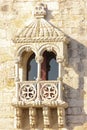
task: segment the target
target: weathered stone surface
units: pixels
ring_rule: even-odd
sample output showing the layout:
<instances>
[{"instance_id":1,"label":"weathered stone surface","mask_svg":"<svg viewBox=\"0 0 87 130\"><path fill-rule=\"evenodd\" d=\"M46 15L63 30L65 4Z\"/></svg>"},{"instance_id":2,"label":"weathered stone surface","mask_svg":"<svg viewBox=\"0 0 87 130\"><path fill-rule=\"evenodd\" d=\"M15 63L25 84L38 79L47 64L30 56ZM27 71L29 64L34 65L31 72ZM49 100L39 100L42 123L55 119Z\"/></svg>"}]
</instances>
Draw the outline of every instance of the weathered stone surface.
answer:
<instances>
[{"instance_id":1,"label":"weathered stone surface","mask_svg":"<svg viewBox=\"0 0 87 130\"><path fill-rule=\"evenodd\" d=\"M69 60L67 67L64 68L65 72L63 79L64 85L64 96L65 100L69 103L69 106L66 112L66 121L70 130L86 130L87 128L87 100L87 48L87 1L85 0L72 0L74 1L66 0L57 0L53 2L52 0L43 0L43 2L48 5L47 13L48 11L47 20L50 22L61 29L64 33L68 35L70 40L70 44L68 46L68 62ZM14 95L15 79L14 81L15 73L15 69L14 65L15 53L17 46L12 42L12 38L17 34L20 29L24 27L24 25L28 24L31 18L33 18L32 13L32 11L36 3L42 0L14 0L16 1L10 0L0 0L0 130L13 130L14 123L14 110L12 106L11 107L12 98Z\"/></svg>"}]
</instances>

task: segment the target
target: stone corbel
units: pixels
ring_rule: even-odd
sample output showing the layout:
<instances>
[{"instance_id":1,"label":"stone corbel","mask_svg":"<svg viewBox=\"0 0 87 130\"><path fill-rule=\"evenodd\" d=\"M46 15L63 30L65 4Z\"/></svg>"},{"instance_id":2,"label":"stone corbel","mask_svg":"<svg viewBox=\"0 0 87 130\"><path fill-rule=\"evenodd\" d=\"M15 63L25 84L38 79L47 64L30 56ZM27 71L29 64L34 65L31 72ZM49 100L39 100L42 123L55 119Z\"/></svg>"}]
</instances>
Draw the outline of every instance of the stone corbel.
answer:
<instances>
[{"instance_id":1,"label":"stone corbel","mask_svg":"<svg viewBox=\"0 0 87 130\"><path fill-rule=\"evenodd\" d=\"M15 108L15 116L14 121L15 119L14 128L17 129L21 129L22 127L22 120L21 122L22 118L22 109L20 108Z\"/></svg>"},{"instance_id":2,"label":"stone corbel","mask_svg":"<svg viewBox=\"0 0 87 130\"><path fill-rule=\"evenodd\" d=\"M65 126L65 109L63 107L59 107L57 108L58 120L58 127L60 128L64 128Z\"/></svg>"},{"instance_id":3,"label":"stone corbel","mask_svg":"<svg viewBox=\"0 0 87 130\"><path fill-rule=\"evenodd\" d=\"M44 124L44 128L49 128L50 126L50 108L48 107L43 107L43 118Z\"/></svg>"},{"instance_id":4,"label":"stone corbel","mask_svg":"<svg viewBox=\"0 0 87 130\"><path fill-rule=\"evenodd\" d=\"M29 120L30 128L35 128L36 124L36 108L29 108Z\"/></svg>"}]
</instances>

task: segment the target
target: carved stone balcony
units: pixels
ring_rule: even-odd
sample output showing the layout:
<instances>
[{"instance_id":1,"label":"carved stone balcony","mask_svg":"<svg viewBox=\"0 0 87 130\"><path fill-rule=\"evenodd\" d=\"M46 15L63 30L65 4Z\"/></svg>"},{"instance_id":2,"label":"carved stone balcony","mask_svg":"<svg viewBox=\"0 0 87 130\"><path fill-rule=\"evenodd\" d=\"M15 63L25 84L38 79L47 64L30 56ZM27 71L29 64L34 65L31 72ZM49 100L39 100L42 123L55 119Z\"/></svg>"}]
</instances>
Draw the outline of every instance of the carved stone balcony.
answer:
<instances>
[{"instance_id":1,"label":"carved stone balcony","mask_svg":"<svg viewBox=\"0 0 87 130\"><path fill-rule=\"evenodd\" d=\"M18 99L17 97L13 102L13 105L17 107L30 107L28 106L37 107L41 107L46 106L53 107L62 106L67 107L67 103L62 100L60 100L60 92L61 94L60 87L60 81L56 80L57 81L52 80L54 81L50 80L52 81L29 81L17 82L18 89L16 90L18 90L17 95Z\"/></svg>"}]
</instances>

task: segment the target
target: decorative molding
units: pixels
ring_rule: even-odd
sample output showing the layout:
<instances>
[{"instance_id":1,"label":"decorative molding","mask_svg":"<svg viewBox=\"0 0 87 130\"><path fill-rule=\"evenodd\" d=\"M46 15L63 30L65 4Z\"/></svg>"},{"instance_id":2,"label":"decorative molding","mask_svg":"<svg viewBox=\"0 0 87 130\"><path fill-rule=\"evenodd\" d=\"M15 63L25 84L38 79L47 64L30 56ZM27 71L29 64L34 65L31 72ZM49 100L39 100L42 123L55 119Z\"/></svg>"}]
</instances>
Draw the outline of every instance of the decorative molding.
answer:
<instances>
[{"instance_id":1,"label":"decorative molding","mask_svg":"<svg viewBox=\"0 0 87 130\"><path fill-rule=\"evenodd\" d=\"M66 101L59 100L49 101L50 102L46 101L38 101L40 100L36 101L38 100L27 102L21 101L17 101L15 98L12 102L12 104L14 107L27 108L32 107L36 107L36 108L40 107L40 108L44 106L47 106L51 108L61 107L66 108L68 107L68 103L64 102Z\"/></svg>"},{"instance_id":2,"label":"decorative molding","mask_svg":"<svg viewBox=\"0 0 87 130\"><path fill-rule=\"evenodd\" d=\"M22 44L27 43L45 43L43 42L47 43L45 42L51 43L58 42L56 43L61 42L66 43L67 39L66 36L54 36L54 38L51 34L51 36L45 37L32 37L30 38L25 36L21 37L20 36L16 36L13 40L14 43L24 43Z\"/></svg>"}]
</instances>

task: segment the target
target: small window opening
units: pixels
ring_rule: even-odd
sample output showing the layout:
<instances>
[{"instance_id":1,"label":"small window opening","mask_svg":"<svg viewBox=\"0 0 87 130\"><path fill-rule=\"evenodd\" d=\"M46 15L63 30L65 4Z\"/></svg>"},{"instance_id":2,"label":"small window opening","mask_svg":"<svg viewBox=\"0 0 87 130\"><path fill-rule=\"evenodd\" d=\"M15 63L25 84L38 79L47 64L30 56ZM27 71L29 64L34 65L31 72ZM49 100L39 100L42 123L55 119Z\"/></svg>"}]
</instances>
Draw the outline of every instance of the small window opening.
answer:
<instances>
[{"instance_id":1,"label":"small window opening","mask_svg":"<svg viewBox=\"0 0 87 130\"><path fill-rule=\"evenodd\" d=\"M29 58L27 64L27 80L36 80L37 76L37 64L35 60L35 54L33 53Z\"/></svg>"},{"instance_id":2,"label":"small window opening","mask_svg":"<svg viewBox=\"0 0 87 130\"><path fill-rule=\"evenodd\" d=\"M42 80L56 80L58 76L58 63L56 61L56 56L53 52L49 52L45 51L43 55L44 59L41 67L41 74Z\"/></svg>"}]
</instances>

